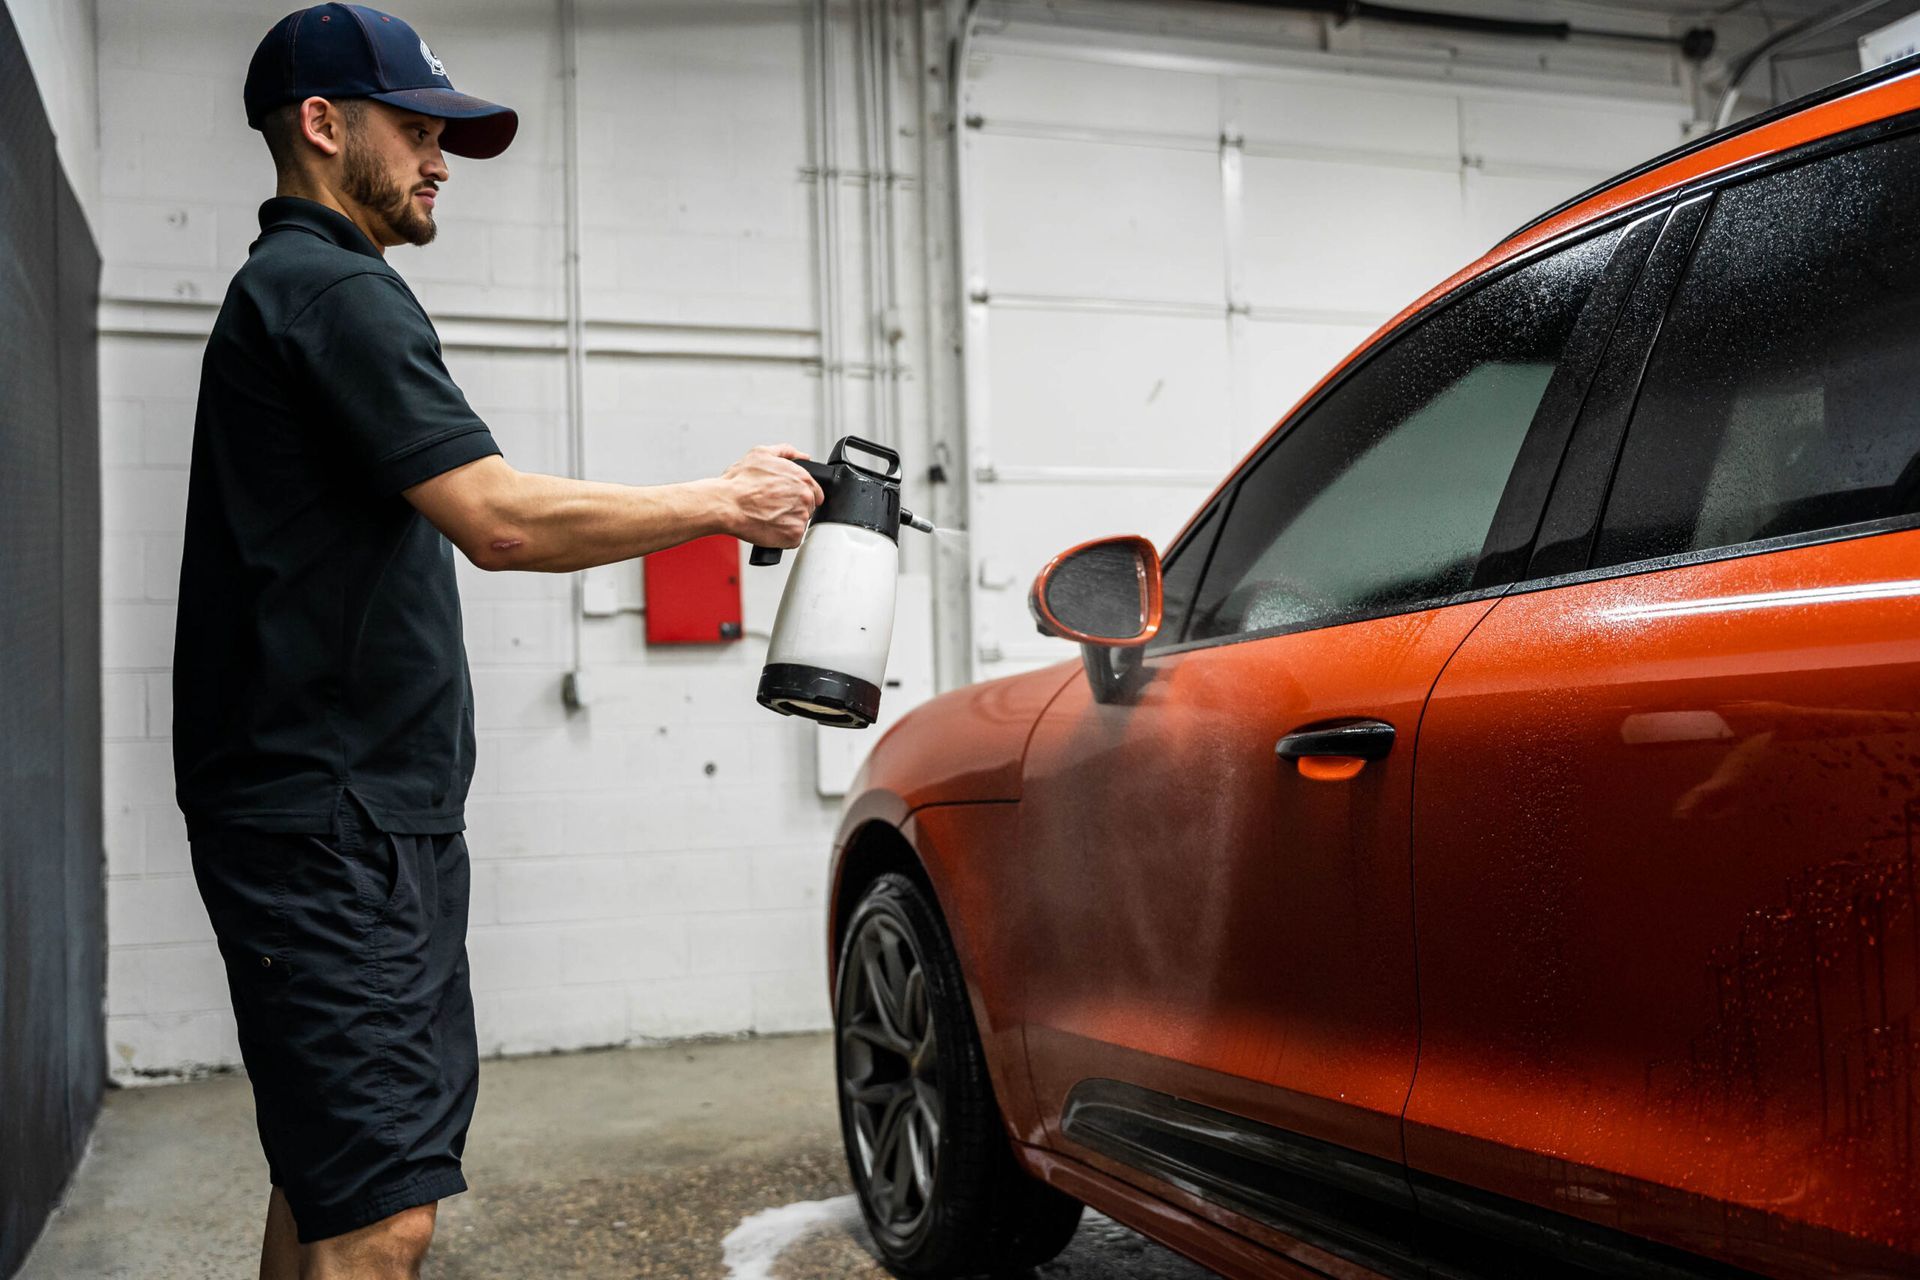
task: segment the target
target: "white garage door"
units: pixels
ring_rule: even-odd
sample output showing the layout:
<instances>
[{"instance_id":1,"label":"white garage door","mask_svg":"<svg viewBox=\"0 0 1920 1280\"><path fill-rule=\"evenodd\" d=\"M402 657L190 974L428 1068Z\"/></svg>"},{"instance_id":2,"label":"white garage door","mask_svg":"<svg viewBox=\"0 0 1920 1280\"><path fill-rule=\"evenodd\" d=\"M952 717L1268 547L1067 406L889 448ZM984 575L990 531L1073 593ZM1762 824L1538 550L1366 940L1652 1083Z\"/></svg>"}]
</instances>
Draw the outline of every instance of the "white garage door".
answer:
<instances>
[{"instance_id":1,"label":"white garage door","mask_svg":"<svg viewBox=\"0 0 1920 1280\"><path fill-rule=\"evenodd\" d=\"M1036 635L1024 609L1030 578L1051 554L1092 536L1137 531L1164 545L1228 469L1323 373L1399 309L1537 212L1679 141L1689 114L1677 87L1622 84L1617 96L1546 73L1489 85L1355 68L1354 61L1222 47L1209 55L1154 56L1091 32L1070 40L1001 20L972 33L962 89L961 218L968 313L966 359L975 675L990 678L1070 656L1070 648Z\"/></svg>"}]
</instances>

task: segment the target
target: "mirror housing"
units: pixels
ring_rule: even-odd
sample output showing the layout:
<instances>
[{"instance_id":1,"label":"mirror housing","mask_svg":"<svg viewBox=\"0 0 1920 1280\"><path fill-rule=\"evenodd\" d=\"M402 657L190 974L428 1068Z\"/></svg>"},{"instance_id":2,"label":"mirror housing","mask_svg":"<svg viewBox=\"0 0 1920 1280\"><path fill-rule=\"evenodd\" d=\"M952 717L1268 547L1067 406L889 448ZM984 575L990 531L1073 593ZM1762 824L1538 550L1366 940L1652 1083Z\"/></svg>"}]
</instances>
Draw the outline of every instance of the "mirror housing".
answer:
<instances>
[{"instance_id":1,"label":"mirror housing","mask_svg":"<svg viewBox=\"0 0 1920 1280\"><path fill-rule=\"evenodd\" d=\"M1040 633L1103 649L1128 649L1146 645L1160 629L1163 603L1160 560L1154 545L1143 537L1131 535L1088 541L1058 555L1039 572L1029 593L1029 609Z\"/></svg>"}]
</instances>

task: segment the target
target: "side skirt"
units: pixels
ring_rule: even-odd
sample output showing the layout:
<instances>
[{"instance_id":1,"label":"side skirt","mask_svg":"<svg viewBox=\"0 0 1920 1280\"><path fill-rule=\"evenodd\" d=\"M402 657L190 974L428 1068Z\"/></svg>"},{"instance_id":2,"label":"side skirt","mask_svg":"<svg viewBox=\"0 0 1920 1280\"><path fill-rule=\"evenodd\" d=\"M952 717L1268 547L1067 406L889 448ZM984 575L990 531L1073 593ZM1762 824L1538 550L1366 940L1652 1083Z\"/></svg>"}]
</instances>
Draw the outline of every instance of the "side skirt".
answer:
<instances>
[{"instance_id":1,"label":"side skirt","mask_svg":"<svg viewBox=\"0 0 1920 1280\"><path fill-rule=\"evenodd\" d=\"M1754 1274L1621 1232L1428 1175L1412 1174L1401 1165L1239 1116L1113 1080L1091 1079L1076 1085L1068 1099L1061 1129L1072 1141L1204 1200L1386 1276L1413 1279L1431 1274L1464 1280L1531 1275L1574 1277L1645 1277L1651 1280L1736 1280Z\"/></svg>"}]
</instances>

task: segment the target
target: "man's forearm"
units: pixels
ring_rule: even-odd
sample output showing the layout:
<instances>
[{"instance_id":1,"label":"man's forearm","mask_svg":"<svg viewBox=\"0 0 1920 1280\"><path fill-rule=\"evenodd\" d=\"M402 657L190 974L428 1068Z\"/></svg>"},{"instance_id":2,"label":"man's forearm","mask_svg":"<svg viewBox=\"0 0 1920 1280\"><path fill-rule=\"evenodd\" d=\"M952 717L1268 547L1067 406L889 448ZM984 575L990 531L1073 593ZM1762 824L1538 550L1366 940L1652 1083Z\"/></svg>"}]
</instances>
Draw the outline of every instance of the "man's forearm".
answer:
<instances>
[{"instance_id":1,"label":"man's forearm","mask_svg":"<svg viewBox=\"0 0 1920 1280\"><path fill-rule=\"evenodd\" d=\"M453 537L467 557L483 569L566 572L629 559L705 535L730 532L732 506L721 480L709 479L680 484L640 487L518 472L496 457L471 464L480 474L449 498L464 508L455 519L434 522L461 531Z\"/></svg>"},{"instance_id":2,"label":"man's forearm","mask_svg":"<svg viewBox=\"0 0 1920 1280\"><path fill-rule=\"evenodd\" d=\"M519 482L507 524L490 550L504 559L498 568L555 572L566 572L631 559L702 536L730 532L725 517L732 511L714 479L647 487L578 480L541 474L516 473Z\"/></svg>"},{"instance_id":3,"label":"man's forearm","mask_svg":"<svg viewBox=\"0 0 1920 1280\"><path fill-rule=\"evenodd\" d=\"M639 487L517 472L501 456L491 455L460 465L405 490L404 497L482 569L567 572L630 559L707 535L724 534L772 547L797 547L823 494L818 483L793 460L805 457L789 445L755 447L718 477L671 485Z\"/></svg>"}]
</instances>

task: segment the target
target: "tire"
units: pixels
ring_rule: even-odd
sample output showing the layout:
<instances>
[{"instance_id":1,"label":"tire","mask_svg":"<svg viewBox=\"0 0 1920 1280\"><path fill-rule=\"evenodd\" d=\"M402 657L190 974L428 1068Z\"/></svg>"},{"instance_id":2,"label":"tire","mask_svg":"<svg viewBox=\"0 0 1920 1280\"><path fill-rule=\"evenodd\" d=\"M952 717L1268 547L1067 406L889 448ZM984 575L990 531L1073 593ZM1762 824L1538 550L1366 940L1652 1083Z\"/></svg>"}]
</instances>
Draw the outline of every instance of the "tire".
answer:
<instances>
[{"instance_id":1,"label":"tire","mask_svg":"<svg viewBox=\"0 0 1920 1280\"><path fill-rule=\"evenodd\" d=\"M1055 1257L1079 1227L1082 1205L1018 1169L993 1092L957 958L929 892L905 876L889 872L871 883L850 918L840 951L835 997L835 1060L843 1138L853 1181L867 1225L889 1271L912 1280L1019 1274Z\"/></svg>"}]
</instances>

